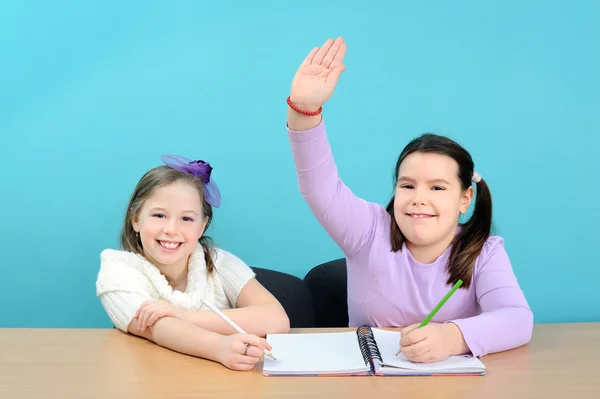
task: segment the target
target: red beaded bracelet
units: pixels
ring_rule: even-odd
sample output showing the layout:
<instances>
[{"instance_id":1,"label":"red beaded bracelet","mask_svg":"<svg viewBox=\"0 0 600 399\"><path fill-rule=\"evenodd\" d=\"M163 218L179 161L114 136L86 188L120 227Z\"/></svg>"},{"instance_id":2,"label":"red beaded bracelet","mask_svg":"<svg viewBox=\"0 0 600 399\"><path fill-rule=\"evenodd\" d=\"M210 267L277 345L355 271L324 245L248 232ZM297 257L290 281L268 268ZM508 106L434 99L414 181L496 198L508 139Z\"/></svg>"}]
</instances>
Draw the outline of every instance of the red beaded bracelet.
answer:
<instances>
[{"instance_id":1,"label":"red beaded bracelet","mask_svg":"<svg viewBox=\"0 0 600 399\"><path fill-rule=\"evenodd\" d=\"M314 116L319 115L322 111L322 106L316 111L310 112L312 111L306 111L301 109L297 107L291 102L291 98L288 96L287 100L287 104L296 112L305 115L310 116Z\"/></svg>"}]
</instances>

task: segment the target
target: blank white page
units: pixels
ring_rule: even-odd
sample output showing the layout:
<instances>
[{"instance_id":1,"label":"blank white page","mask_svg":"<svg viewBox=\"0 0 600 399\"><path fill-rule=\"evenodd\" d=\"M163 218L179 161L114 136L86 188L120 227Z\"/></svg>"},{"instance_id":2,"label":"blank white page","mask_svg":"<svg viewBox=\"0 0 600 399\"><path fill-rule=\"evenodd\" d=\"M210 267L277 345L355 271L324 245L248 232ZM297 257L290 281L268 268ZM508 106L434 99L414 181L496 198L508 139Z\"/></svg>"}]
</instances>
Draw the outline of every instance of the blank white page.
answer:
<instances>
[{"instance_id":1,"label":"blank white page","mask_svg":"<svg viewBox=\"0 0 600 399\"><path fill-rule=\"evenodd\" d=\"M472 370L482 370L486 368L477 357L468 356L451 356L443 361L431 363L415 363L409 360L402 354L395 355L399 348L400 332L388 331L374 328L373 333L381 354L384 365L413 370L426 371L455 370L465 369Z\"/></svg>"},{"instance_id":2,"label":"blank white page","mask_svg":"<svg viewBox=\"0 0 600 399\"><path fill-rule=\"evenodd\" d=\"M272 352L277 361L265 356L263 374L318 374L358 372L370 370L369 366L365 365L358 342L356 332L338 333L288 334L269 334L266 339L272 347Z\"/></svg>"}]
</instances>

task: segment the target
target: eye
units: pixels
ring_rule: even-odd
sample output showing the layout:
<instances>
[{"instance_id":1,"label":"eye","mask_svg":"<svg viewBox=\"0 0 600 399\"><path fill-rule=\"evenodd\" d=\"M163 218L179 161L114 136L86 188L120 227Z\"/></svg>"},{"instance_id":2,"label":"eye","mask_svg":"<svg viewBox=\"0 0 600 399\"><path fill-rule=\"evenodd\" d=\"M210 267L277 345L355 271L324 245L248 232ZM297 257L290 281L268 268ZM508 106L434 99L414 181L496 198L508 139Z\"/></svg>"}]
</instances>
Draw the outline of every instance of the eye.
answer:
<instances>
[{"instance_id":1,"label":"eye","mask_svg":"<svg viewBox=\"0 0 600 399\"><path fill-rule=\"evenodd\" d=\"M401 183L400 188L407 189L413 189L414 187L413 185L409 184L402 184Z\"/></svg>"},{"instance_id":2,"label":"eye","mask_svg":"<svg viewBox=\"0 0 600 399\"><path fill-rule=\"evenodd\" d=\"M445 188L441 186L434 186L433 185L432 190L437 191L445 190Z\"/></svg>"},{"instance_id":3,"label":"eye","mask_svg":"<svg viewBox=\"0 0 600 399\"><path fill-rule=\"evenodd\" d=\"M187 222L193 222L194 220L193 218L185 216L184 218L183 216L183 220Z\"/></svg>"},{"instance_id":4,"label":"eye","mask_svg":"<svg viewBox=\"0 0 600 399\"><path fill-rule=\"evenodd\" d=\"M156 213L151 216L153 217L159 218L163 218L165 217L164 214L158 213Z\"/></svg>"}]
</instances>

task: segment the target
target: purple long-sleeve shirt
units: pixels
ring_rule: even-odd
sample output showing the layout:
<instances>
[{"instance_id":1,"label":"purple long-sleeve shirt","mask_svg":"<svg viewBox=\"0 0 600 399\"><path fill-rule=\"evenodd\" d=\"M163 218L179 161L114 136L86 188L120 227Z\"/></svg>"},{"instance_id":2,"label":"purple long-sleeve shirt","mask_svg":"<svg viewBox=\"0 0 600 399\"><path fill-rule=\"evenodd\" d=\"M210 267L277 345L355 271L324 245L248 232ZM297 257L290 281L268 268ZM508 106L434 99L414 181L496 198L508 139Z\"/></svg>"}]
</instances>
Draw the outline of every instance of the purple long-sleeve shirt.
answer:
<instances>
[{"instance_id":1,"label":"purple long-sleeve shirt","mask_svg":"<svg viewBox=\"0 0 600 399\"><path fill-rule=\"evenodd\" d=\"M358 198L340 179L327 137L323 120L318 126L307 131L288 131L301 193L319 222L344 253L347 260L349 325L354 327L364 324L381 327L404 326L421 322L451 288L446 283L448 276L446 268L450 247L431 264L423 264L414 259L405 244L399 252L391 252L390 229L391 217L381 205ZM468 289L458 289L431 321L441 323L451 321L459 327L472 354L478 356L514 348L530 342L533 326L533 315L515 276L501 236L490 236L476 262L471 285Z\"/></svg>"}]
</instances>

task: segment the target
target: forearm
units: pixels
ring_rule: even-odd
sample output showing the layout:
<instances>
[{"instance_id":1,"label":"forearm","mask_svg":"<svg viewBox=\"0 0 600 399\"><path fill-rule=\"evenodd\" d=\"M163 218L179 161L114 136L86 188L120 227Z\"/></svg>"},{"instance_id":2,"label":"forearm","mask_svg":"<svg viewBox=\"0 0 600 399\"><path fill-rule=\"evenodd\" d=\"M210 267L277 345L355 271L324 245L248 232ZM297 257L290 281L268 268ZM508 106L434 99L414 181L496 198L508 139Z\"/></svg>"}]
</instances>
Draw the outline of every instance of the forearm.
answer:
<instances>
[{"instance_id":1,"label":"forearm","mask_svg":"<svg viewBox=\"0 0 600 399\"><path fill-rule=\"evenodd\" d=\"M130 322L128 330L132 334L140 336L152 341L161 346L182 353L215 361L219 361L217 357L218 344L223 335L208 330L192 324L187 321L172 317L163 317L156 321L153 326L143 331L137 330L137 320L135 319Z\"/></svg>"},{"instance_id":2,"label":"forearm","mask_svg":"<svg viewBox=\"0 0 600 399\"><path fill-rule=\"evenodd\" d=\"M470 350L475 356L479 356L511 349L527 344L531 338L533 326L533 316L531 311L527 308L515 307L503 307L473 317L451 321L460 328L464 341Z\"/></svg>"},{"instance_id":3,"label":"forearm","mask_svg":"<svg viewBox=\"0 0 600 399\"><path fill-rule=\"evenodd\" d=\"M278 304L265 304L233 309L227 309L220 311L224 314L247 333L259 336L264 338L267 334L280 333L287 333L289 330L289 320L283 308ZM210 310L201 310L199 311L188 311L184 312L184 319L198 327L220 334L230 335L238 332L215 313Z\"/></svg>"}]
</instances>

